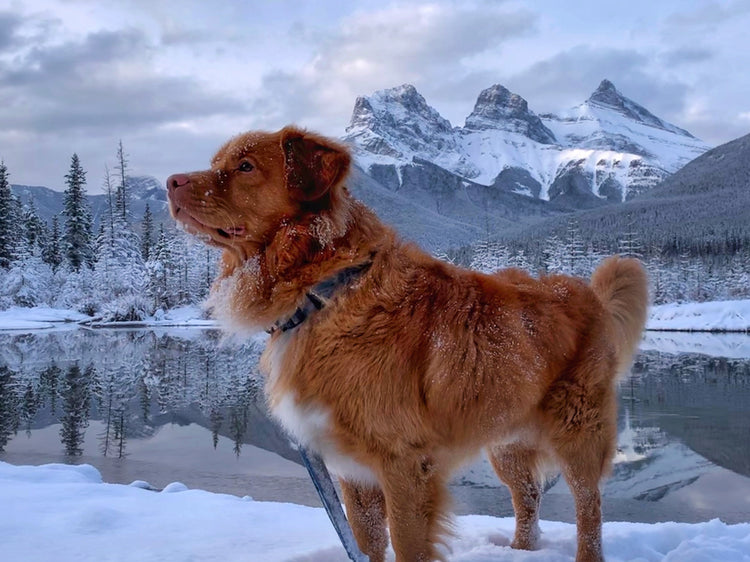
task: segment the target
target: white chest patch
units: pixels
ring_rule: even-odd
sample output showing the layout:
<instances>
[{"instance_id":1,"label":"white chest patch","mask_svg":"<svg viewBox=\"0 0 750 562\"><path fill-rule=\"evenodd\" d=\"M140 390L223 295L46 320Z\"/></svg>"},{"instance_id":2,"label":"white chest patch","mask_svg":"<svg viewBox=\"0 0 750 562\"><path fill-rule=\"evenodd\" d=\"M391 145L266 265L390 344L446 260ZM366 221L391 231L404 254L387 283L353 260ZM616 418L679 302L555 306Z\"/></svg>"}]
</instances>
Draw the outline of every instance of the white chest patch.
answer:
<instances>
[{"instance_id":1,"label":"white chest patch","mask_svg":"<svg viewBox=\"0 0 750 562\"><path fill-rule=\"evenodd\" d=\"M274 415L299 444L316 452L323 458L327 467L332 473L349 481L364 484L377 485L377 479L371 469L361 464L341 452L330 435L330 414L323 409L313 406L300 406L292 393L287 393L271 408Z\"/></svg>"},{"instance_id":2,"label":"white chest patch","mask_svg":"<svg viewBox=\"0 0 750 562\"><path fill-rule=\"evenodd\" d=\"M316 452L323 458L328 469L334 474L347 480L363 484L377 485L377 480L372 470L341 452L330 434L330 413L321 407L298 404L293 391L278 395L274 387L279 380L283 366L283 357L294 332L290 330L268 344L261 360L261 367L267 377L266 384L272 413L285 429L299 444Z\"/></svg>"}]
</instances>

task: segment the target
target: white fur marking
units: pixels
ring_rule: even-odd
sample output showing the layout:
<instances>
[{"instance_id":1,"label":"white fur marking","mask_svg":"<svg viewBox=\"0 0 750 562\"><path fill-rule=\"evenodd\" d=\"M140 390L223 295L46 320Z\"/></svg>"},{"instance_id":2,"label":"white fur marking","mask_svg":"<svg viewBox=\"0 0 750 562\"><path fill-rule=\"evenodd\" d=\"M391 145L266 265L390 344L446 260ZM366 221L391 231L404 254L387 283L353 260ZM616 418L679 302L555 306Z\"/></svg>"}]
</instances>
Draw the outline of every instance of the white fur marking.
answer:
<instances>
[{"instance_id":1,"label":"white fur marking","mask_svg":"<svg viewBox=\"0 0 750 562\"><path fill-rule=\"evenodd\" d=\"M272 408L273 413L291 435L302 445L315 451L322 456L327 466L331 472L347 480L364 484L377 484L377 480L371 469L359 463L350 457L341 453L336 445L330 437L330 414L322 408L315 406L299 406L293 393L289 393L280 398Z\"/></svg>"}]
</instances>

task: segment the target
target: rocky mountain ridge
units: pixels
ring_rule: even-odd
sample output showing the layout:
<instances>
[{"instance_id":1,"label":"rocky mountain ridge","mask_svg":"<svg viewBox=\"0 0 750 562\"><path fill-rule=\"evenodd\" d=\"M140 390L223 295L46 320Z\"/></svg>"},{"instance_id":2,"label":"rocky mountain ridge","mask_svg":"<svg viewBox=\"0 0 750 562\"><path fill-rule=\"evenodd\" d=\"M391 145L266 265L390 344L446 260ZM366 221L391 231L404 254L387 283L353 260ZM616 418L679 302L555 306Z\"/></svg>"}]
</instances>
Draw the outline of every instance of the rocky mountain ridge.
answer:
<instances>
[{"instance_id":1,"label":"rocky mountain ridge","mask_svg":"<svg viewBox=\"0 0 750 562\"><path fill-rule=\"evenodd\" d=\"M463 127L452 127L412 86L407 84L358 98L344 138L354 147L356 158L366 173L393 191L402 190L404 170L428 162L462 179L493 189L561 203L568 208L590 208L604 203L621 202L650 189L689 161L708 150L709 146L682 129L657 117L639 104L621 94L609 80L603 80L595 92L582 104L562 114L535 115L524 98L497 84L482 91Z\"/></svg>"}]
</instances>

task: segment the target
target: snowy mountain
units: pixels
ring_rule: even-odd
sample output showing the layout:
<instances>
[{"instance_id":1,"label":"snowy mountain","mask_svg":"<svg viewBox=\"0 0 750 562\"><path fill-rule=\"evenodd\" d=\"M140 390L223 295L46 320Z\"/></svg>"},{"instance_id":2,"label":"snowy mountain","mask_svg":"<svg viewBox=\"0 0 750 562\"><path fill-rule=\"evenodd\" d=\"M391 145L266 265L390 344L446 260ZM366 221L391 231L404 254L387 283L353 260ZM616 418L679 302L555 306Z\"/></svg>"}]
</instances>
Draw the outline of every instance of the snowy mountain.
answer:
<instances>
[{"instance_id":1,"label":"snowy mountain","mask_svg":"<svg viewBox=\"0 0 750 562\"><path fill-rule=\"evenodd\" d=\"M610 81L604 80L587 101L561 115L546 114L539 116L529 109L526 100L500 85L494 85L481 92L463 127L452 127L410 84L379 91L367 97L358 97L345 137L355 148L357 161L371 177L393 191L414 191L414 184L423 179L417 171L427 162L466 182L497 192L513 193L557 203L569 209L594 207L607 202L621 202L651 188L689 161L708 150L709 146L682 129L660 119L640 105L621 94ZM451 216L450 210L442 213Z\"/></svg>"}]
</instances>

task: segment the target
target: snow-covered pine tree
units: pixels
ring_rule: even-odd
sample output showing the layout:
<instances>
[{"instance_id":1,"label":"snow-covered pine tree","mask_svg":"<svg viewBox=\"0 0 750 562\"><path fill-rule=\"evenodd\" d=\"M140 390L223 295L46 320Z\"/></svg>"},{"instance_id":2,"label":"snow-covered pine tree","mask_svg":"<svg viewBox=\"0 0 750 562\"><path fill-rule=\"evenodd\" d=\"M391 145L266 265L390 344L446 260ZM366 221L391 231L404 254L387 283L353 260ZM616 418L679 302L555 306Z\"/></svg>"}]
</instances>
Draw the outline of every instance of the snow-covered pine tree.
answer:
<instances>
[{"instance_id":1,"label":"snow-covered pine tree","mask_svg":"<svg viewBox=\"0 0 750 562\"><path fill-rule=\"evenodd\" d=\"M52 221L52 225L47 237L47 242L42 252L42 258L52 269L55 273L64 259L62 251L62 244L60 234L58 215L54 215Z\"/></svg>"},{"instance_id":2,"label":"snow-covered pine tree","mask_svg":"<svg viewBox=\"0 0 750 562\"><path fill-rule=\"evenodd\" d=\"M115 193L116 205L116 213L126 225L129 223L129 192L127 182L127 169L128 161L123 146L122 140L118 142L117 157L117 162L116 169L118 173L118 182Z\"/></svg>"},{"instance_id":3,"label":"snow-covered pine tree","mask_svg":"<svg viewBox=\"0 0 750 562\"><path fill-rule=\"evenodd\" d=\"M146 263L148 278L147 292L152 300L154 310L167 309L173 304L170 300L171 279L175 268L173 263L169 246L163 227L160 223L158 236L150 254L150 258Z\"/></svg>"},{"instance_id":4,"label":"snow-covered pine tree","mask_svg":"<svg viewBox=\"0 0 750 562\"><path fill-rule=\"evenodd\" d=\"M485 273L492 273L508 266L510 259L510 253L507 247L497 241L482 240L474 248L474 253L470 264L470 268Z\"/></svg>"},{"instance_id":5,"label":"snow-covered pine tree","mask_svg":"<svg viewBox=\"0 0 750 562\"><path fill-rule=\"evenodd\" d=\"M559 237L555 235L551 235L546 240L544 247L542 251L543 255L543 265L546 273L569 273L565 266L567 262L566 257L566 249L565 244L561 241Z\"/></svg>"},{"instance_id":6,"label":"snow-covered pine tree","mask_svg":"<svg viewBox=\"0 0 750 562\"><path fill-rule=\"evenodd\" d=\"M104 186L108 196L108 208L103 219L104 227L97 242L98 258L95 268L95 275L97 290L96 300L101 306L100 311L105 319L120 321L139 320L152 313L153 309L144 294L147 283L147 274L141 252L141 245L138 235L131 229L128 219L130 212L124 183L120 184L113 193L111 176L106 168ZM124 172L126 164L121 142L118 151L118 166L121 181L125 182Z\"/></svg>"},{"instance_id":7,"label":"snow-covered pine tree","mask_svg":"<svg viewBox=\"0 0 750 562\"><path fill-rule=\"evenodd\" d=\"M46 230L44 224L36 213L32 200L28 205L22 208L20 214L20 224L15 226L18 234L11 262L7 274L0 277L0 308L11 305L29 307L48 303L51 296L50 289L53 273L49 265L43 261L42 254Z\"/></svg>"},{"instance_id":8,"label":"snow-covered pine tree","mask_svg":"<svg viewBox=\"0 0 750 562\"><path fill-rule=\"evenodd\" d=\"M637 233L637 226L634 219L630 216L629 219L628 226L622 237L618 242L618 253L624 257L628 257L643 258L643 253L641 247L641 242Z\"/></svg>"},{"instance_id":9,"label":"snow-covered pine tree","mask_svg":"<svg viewBox=\"0 0 750 562\"><path fill-rule=\"evenodd\" d=\"M23 209L23 219L25 242L31 253L35 255L42 254L47 244L47 229L45 223L38 216L33 198L30 198L27 204Z\"/></svg>"},{"instance_id":10,"label":"snow-covered pine tree","mask_svg":"<svg viewBox=\"0 0 750 562\"><path fill-rule=\"evenodd\" d=\"M568 273L578 276L582 276L586 275L586 249L583 241L578 223L575 219L569 219L567 227L565 249L565 258L566 262L565 269Z\"/></svg>"},{"instance_id":11,"label":"snow-covered pine tree","mask_svg":"<svg viewBox=\"0 0 750 562\"><path fill-rule=\"evenodd\" d=\"M63 236L66 259L71 270L77 272L83 267L93 268L94 256L92 234L92 221L86 198L85 188L86 178L86 173L82 168L77 154L73 154L69 172L65 176L67 188L64 192L64 208L63 213L66 217Z\"/></svg>"},{"instance_id":12,"label":"snow-covered pine tree","mask_svg":"<svg viewBox=\"0 0 750 562\"><path fill-rule=\"evenodd\" d=\"M10 187L8 170L4 162L0 161L0 268L8 269L15 258L15 255L19 241L19 233L18 224L20 217L20 206L18 200L14 197Z\"/></svg>"},{"instance_id":13,"label":"snow-covered pine tree","mask_svg":"<svg viewBox=\"0 0 750 562\"><path fill-rule=\"evenodd\" d=\"M146 203L142 224L141 249L142 257L144 262L148 261L150 256L152 245L153 247L153 219L149 204Z\"/></svg>"}]
</instances>

